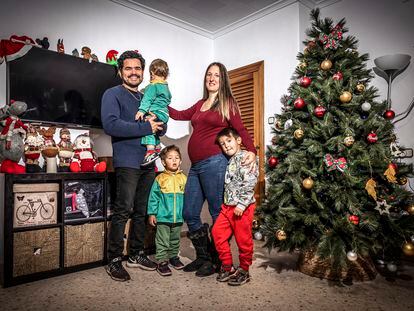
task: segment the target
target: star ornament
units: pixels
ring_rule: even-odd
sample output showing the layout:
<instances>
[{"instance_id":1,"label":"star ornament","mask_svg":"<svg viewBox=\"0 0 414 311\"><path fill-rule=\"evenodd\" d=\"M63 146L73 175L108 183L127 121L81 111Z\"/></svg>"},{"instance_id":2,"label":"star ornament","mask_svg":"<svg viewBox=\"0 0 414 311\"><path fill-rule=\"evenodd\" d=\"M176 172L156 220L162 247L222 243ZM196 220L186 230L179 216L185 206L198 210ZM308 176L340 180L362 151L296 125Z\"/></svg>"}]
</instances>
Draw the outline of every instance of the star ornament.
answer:
<instances>
[{"instance_id":1,"label":"star ornament","mask_svg":"<svg viewBox=\"0 0 414 311\"><path fill-rule=\"evenodd\" d=\"M390 214L389 208L390 210L391 206L388 204L387 204L386 200L376 201L377 204L375 208L375 210L378 210L380 214L381 215L386 214Z\"/></svg>"}]
</instances>

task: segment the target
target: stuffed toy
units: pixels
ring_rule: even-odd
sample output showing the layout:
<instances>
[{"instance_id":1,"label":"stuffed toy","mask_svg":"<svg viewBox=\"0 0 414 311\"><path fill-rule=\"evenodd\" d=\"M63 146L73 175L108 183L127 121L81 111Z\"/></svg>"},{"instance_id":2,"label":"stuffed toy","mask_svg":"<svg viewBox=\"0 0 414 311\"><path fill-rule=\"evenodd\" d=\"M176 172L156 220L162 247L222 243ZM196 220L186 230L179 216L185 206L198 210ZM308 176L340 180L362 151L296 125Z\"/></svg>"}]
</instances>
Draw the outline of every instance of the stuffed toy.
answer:
<instances>
[{"instance_id":1,"label":"stuffed toy","mask_svg":"<svg viewBox=\"0 0 414 311\"><path fill-rule=\"evenodd\" d=\"M94 171L100 173L104 172L106 169L106 163L102 161L98 162L96 153L92 149L92 141L87 133L85 133L80 135L75 139L74 144L74 154L70 166L70 170L73 172L92 172Z\"/></svg>"},{"instance_id":2,"label":"stuffed toy","mask_svg":"<svg viewBox=\"0 0 414 311\"><path fill-rule=\"evenodd\" d=\"M69 168L73 154L73 144L71 141L71 137L69 129L63 127L60 131L60 141L57 145L57 146L59 150L58 154L59 160L59 171L64 172L69 172L70 170Z\"/></svg>"},{"instance_id":3,"label":"stuffed toy","mask_svg":"<svg viewBox=\"0 0 414 311\"><path fill-rule=\"evenodd\" d=\"M56 129L56 127L49 127L48 129L42 128L41 128L37 131L43 136L44 142L41 152L46 161L47 168L47 172L56 172L56 156L58 153L58 147L57 147L53 137L55 133Z\"/></svg>"},{"instance_id":4,"label":"stuffed toy","mask_svg":"<svg viewBox=\"0 0 414 311\"><path fill-rule=\"evenodd\" d=\"M23 114L26 111L27 107L26 103L19 101L11 101L10 105L0 108L0 123L1 127L0 142L0 160L2 160L0 172L13 174L18 173L25 173L25 167L18 164L24 153L24 138L28 127L22 122L18 116Z\"/></svg>"},{"instance_id":5,"label":"stuffed toy","mask_svg":"<svg viewBox=\"0 0 414 311\"><path fill-rule=\"evenodd\" d=\"M43 139L37 132L36 128L29 126L25 142L24 151L26 170L27 173L37 173L41 171L41 167L39 165L39 160L41 153L41 148L43 144Z\"/></svg>"}]
</instances>

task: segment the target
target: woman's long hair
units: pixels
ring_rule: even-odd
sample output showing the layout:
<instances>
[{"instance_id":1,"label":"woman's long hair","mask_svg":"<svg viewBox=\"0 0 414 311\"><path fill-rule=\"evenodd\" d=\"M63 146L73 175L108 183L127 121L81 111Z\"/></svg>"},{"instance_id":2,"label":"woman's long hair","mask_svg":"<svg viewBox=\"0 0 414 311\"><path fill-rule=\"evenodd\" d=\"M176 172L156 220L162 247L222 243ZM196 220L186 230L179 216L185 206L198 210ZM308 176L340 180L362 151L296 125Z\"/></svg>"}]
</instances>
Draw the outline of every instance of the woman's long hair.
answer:
<instances>
[{"instance_id":1,"label":"woman's long hair","mask_svg":"<svg viewBox=\"0 0 414 311\"><path fill-rule=\"evenodd\" d=\"M204 87L203 100L207 100L209 96L209 93L206 86L206 79L208 70L213 66L218 66L220 74L219 88L217 97L215 102L210 109L213 110L218 111L222 118L229 120L230 118L230 113L235 114L236 112L240 113L239 107L236 100L233 95L231 88L227 70L225 66L218 62L212 62L207 68L204 77L204 81L203 83Z\"/></svg>"}]
</instances>

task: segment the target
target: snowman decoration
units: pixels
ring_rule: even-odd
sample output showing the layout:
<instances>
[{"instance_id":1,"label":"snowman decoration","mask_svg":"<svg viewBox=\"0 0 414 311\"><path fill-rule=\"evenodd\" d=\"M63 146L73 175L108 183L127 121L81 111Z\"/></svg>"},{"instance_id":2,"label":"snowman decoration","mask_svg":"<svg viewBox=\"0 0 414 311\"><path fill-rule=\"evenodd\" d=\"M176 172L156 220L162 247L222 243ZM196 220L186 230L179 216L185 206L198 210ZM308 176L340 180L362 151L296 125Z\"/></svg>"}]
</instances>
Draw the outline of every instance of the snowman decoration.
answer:
<instances>
[{"instance_id":1,"label":"snowman decoration","mask_svg":"<svg viewBox=\"0 0 414 311\"><path fill-rule=\"evenodd\" d=\"M100 163L97 159L97 155L92 149L92 141L90 138L88 133L84 133L79 135L74 142L74 153L72 157L70 167L70 171L75 172L96 172L101 173L106 170L106 163L102 161Z\"/></svg>"}]
</instances>

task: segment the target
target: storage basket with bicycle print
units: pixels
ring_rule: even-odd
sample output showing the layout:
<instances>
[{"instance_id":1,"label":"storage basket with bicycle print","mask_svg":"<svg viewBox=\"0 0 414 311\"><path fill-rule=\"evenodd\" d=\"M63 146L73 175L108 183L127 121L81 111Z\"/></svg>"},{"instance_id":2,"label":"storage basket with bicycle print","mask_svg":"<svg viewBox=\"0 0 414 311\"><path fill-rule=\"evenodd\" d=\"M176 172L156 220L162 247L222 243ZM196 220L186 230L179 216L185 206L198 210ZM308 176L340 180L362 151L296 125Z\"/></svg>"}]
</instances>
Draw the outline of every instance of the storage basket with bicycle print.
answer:
<instances>
[{"instance_id":1,"label":"storage basket with bicycle print","mask_svg":"<svg viewBox=\"0 0 414 311\"><path fill-rule=\"evenodd\" d=\"M14 202L14 219L13 224L14 228L33 226L51 224L57 224L57 193L59 190L59 183L40 183L38 184L13 184Z\"/></svg>"}]
</instances>

